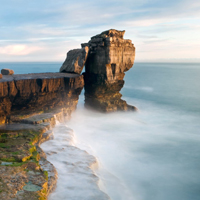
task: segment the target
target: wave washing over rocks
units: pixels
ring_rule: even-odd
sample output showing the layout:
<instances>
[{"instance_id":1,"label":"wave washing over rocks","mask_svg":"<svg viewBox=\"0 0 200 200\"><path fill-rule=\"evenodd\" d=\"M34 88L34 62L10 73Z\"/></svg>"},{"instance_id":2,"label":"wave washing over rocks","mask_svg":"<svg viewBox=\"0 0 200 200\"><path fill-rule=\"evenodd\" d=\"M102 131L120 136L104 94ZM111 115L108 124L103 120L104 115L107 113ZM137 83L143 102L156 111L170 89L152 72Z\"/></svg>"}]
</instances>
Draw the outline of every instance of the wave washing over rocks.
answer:
<instances>
[{"instance_id":1,"label":"wave washing over rocks","mask_svg":"<svg viewBox=\"0 0 200 200\"><path fill-rule=\"evenodd\" d=\"M6 179L0 177L4 181L0 182L5 200L9 195L13 198L20 194L22 199L45 199L55 186L56 176L54 173L55 180L52 184L52 179L51 170L49 170L49 164L42 163L46 158L41 149L39 148L40 144L48 139L49 131L55 126L55 112L58 120L62 122L70 118L72 113L76 108L81 90L85 87L85 107L102 112L125 111L135 111L137 108L126 103L126 101L121 99L122 96L120 92L124 84L124 80L125 72L129 70L133 65L135 57L135 48L131 40L123 39L125 31L119 31L111 29L91 38L90 42L81 44L82 48L68 52L66 60L60 70L61 73L46 73L19 75L1 75L0 80L0 152L1 150L0 161L1 169L7 170L13 167L22 171L28 176L21 186L16 188L16 184L7 184L7 179L11 182L19 182L12 178L8 178L17 172L11 171ZM98 188L98 178L94 173L92 168L97 162L95 158L84 151L75 146L73 140L73 131L61 123L55 129L55 139L43 144L42 147L48 155L48 159L57 169L59 178L56 191L48 198L53 199L66 199L74 200L78 199L87 200L94 199L99 200L110 199L107 195ZM29 172L29 168L34 168L34 179L39 171L43 182L40 182L41 187L33 192L26 189L29 184L33 179ZM26 124L32 125L31 129L25 130ZM41 130L35 130L36 126L41 126ZM85 73L81 72L85 65ZM8 166L5 166L4 160ZM39 185L36 181L34 184ZM17 130L15 126L19 126Z\"/></svg>"},{"instance_id":2,"label":"wave washing over rocks","mask_svg":"<svg viewBox=\"0 0 200 200\"><path fill-rule=\"evenodd\" d=\"M46 142L41 145L41 147L47 155L47 160L53 164L56 168L58 173L58 177L57 186L54 192L49 195L49 200L63 199L78 200L80 199L85 200L108 200L110 199L105 193L100 190L98 185L99 179L94 173L93 168L98 166L97 159L93 156L88 154L87 152L76 147L76 144L73 133L73 130L68 127L65 124L57 122L57 126L53 129L54 135L54 139Z\"/></svg>"}]
</instances>

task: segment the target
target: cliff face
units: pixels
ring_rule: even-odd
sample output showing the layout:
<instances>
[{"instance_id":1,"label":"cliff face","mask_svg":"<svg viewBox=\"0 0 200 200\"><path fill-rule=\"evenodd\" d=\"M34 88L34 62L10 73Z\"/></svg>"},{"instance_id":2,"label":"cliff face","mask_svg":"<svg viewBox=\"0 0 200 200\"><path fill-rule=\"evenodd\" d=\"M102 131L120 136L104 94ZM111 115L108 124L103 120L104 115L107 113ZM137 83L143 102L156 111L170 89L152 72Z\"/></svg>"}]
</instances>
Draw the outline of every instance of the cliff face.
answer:
<instances>
[{"instance_id":1,"label":"cliff face","mask_svg":"<svg viewBox=\"0 0 200 200\"><path fill-rule=\"evenodd\" d=\"M43 74L32 74L20 75L4 76L0 81L0 123L5 123L5 121L10 119L11 116L17 114L20 110L20 114L29 113L32 111L44 111L50 109L64 107L68 110L69 115L75 108L78 101L78 97L84 85L83 75L70 74L66 73L45 73Z\"/></svg>"},{"instance_id":2,"label":"cliff face","mask_svg":"<svg viewBox=\"0 0 200 200\"><path fill-rule=\"evenodd\" d=\"M129 106L125 101L121 99L121 95L119 92L124 85L124 81L123 79L126 71L127 71L133 66L135 57L135 47L130 40L123 39L124 31L119 31L111 29L93 37L91 39L88 43L82 44L82 47L89 46L89 51L85 67L84 79L85 81L85 106L100 110L106 112L119 110L123 110L136 109L132 106Z\"/></svg>"},{"instance_id":3,"label":"cliff face","mask_svg":"<svg viewBox=\"0 0 200 200\"><path fill-rule=\"evenodd\" d=\"M64 121L70 117L71 113L75 109L78 102L78 98L84 85L85 79L85 105L104 112L120 110L135 110L135 107L128 105L121 97L120 91L124 84L124 79L125 72L133 66L135 55L135 48L131 41L123 39L124 31L119 31L111 29L93 37L88 43L82 45L82 49L78 49L68 52L66 60L60 70L63 72L72 72L70 73L50 73L36 74L14 75L0 75L0 125L0 136L0 192L3 200L12 199L46 199L48 194L52 191L55 186L57 177L56 169L46 160L46 156L40 147L41 143L52 138L52 129L55 125L57 120ZM86 68L84 75L79 75L83 69L84 63Z\"/></svg>"}]
</instances>

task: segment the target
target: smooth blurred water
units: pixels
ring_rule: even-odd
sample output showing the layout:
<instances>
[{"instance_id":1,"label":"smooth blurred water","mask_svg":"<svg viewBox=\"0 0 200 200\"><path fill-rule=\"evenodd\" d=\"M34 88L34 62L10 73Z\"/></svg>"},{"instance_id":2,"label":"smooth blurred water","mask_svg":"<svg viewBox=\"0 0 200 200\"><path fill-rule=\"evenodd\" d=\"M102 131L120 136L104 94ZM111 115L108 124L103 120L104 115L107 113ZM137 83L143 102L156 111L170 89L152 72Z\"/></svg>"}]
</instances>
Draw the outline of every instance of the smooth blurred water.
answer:
<instances>
[{"instance_id":1,"label":"smooth blurred water","mask_svg":"<svg viewBox=\"0 0 200 200\"><path fill-rule=\"evenodd\" d=\"M83 92L80 98L78 108L67 125L73 129L76 139L76 146L86 151L90 154L96 157L99 163L99 170L95 171L101 180L100 185L101 189L109 195L114 200L200 200L200 194L200 105L200 64L191 64L169 63L165 64L153 63L136 63L132 69L126 73L125 80L125 85L122 90L123 98L130 104L138 107L139 112L121 112L106 114L99 113L87 110L83 107L84 101ZM48 64L42 66L43 73L51 69L57 71L60 66L55 65L51 68ZM26 65L26 74L31 70L38 68L35 66ZM60 190L67 195L67 190ZM59 132L59 128L55 131L55 135ZM62 181L64 176L69 176L62 173Z\"/></svg>"},{"instance_id":2,"label":"smooth blurred water","mask_svg":"<svg viewBox=\"0 0 200 200\"><path fill-rule=\"evenodd\" d=\"M149 63L136 63L130 71L126 73L125 80L125 85L122 91L122 94L127 97L145 100L158 104L171 106L171 107L192 112L200 113L200 104L199 106L200 98L200 64L194 63L189 64L177 63Z\"/></svg>"},{"instance_id":3,"label":"smooth blurred water","mask_svg":"<svg viewBox=\"0 0 200 200\"><path fill-rule=\"evenodd\" d=\"M91 111L85 110L83 106L84 96L79 102L79 107L68 124L75 132L77 139L79 148L85 149L99 160L100 166L99 170L96 172L103 182L102 189L114 200L187 200L189 199L198 200L200 196L200 125L199 121L200 119L200 64L154 64L136 63L132 69L125 75L125 85L122 91L123 97L129 104L137 106L140 109L138 113L123 112L107 114L96 113Z\"/></svg>"},{"instance_id":4,"label":"smooth blurred water","mask_svg":"<svg viewBox=\"0 0 200 200\"><path fill-rule=\"evenodd\" d=\"M4 68L6 68L14 70L15 74L19 74L36 73L54 72L59 72L60 66L61 68L62 63L57 62L53 63L41 62L7 62L0 62L0 70Z\"/></svg>"}]
</instances>

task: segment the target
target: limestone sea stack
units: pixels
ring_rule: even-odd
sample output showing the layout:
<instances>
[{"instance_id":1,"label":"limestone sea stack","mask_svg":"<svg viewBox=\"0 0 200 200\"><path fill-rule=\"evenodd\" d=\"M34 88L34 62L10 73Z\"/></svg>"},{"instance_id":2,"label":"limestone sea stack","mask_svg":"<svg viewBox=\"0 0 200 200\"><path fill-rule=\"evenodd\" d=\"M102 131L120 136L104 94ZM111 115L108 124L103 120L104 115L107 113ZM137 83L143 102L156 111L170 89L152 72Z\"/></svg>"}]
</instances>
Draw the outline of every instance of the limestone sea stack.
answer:
<instances>
[{"instance_id":1,"label":"limestone sea stack","mask_svg":"<svg viewBox=\"0 0 200 200\"><path fill-rule=\"evenodd\" d=\"M2 75L10 75L14 74L14 71L10 69L5 69L7 68L1 70L1 72Z\"/></svg>"},{"instance_id":2,"label":"limestone sea stack","mask_svg":"<svg viewBox=\"0 0 200 200\"><path fill-rule=\"evenodd\" d=\"M89 49L87 46L81 49L77 49L71 50L67 53L67 57L62 66L60 69L60 72L73 73L81 74L83 68L85 64L85 60L86 61Z\"/></svg>"},{"instance_id":3,"label":"limestone sea stack","mask_svg":"<svg viewBox=\"0 0 200 200\"><path fill-rule=\"evenodd\" d=\"M85 106L94 108L104 112L107 112L119 110L135 110L136 108L127 104L126 101L122 100L121 97L122 96L119 92L124 85L124 81L123 79L126 71L127 71L133 66L135 57L135 49L134 45L131 40L123 39L125 31L121 31L110 29L99 34L91 38L91 40L87 43L82 44L83 48L89 46L89 51L88 56L85 65L85 71L84 75L85 85Z\"/></svg>"}]
</instances>

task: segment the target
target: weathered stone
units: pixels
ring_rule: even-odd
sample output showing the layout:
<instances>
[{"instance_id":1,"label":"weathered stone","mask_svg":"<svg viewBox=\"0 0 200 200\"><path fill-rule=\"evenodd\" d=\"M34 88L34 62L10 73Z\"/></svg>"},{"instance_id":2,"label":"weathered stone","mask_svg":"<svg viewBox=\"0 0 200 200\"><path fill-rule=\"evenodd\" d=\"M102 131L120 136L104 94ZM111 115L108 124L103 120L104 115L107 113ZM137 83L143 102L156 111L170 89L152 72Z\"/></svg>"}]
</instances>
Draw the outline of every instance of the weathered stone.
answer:
<instances>
[{"instance_id":1,"label":"weathered stone","mask_svg":"<svg viewBox=\"0 0 200 200\"><path fill-rule=\"evenodd\" d=\"M14 71L13 70L4 68L4 69L1 70L1 74L4 75L10 75L14 74Z\"/></svg>"},{"instance_id":2,"label":"weathered stone","mask_svg":"<svg viewBox=\"0 0 200 200\"><path fill-rule=\"evenodd\" d=\"M113 82L119 80L121 75L120 74L125 72L131 68L133 66L135 57L135 48L131 41L132 40L127 40L123 39L123 34L124 36L125 31L119 31L112 29L111 29L93 37L91 39L88 44L88 45L90 49L86 63L86 73L95 74L102 74L106 75L106 80L110 82ZM83 44L84 47L87 44Z\"/></svg>"},{"instance_id":3,"label":"weathered stone","mask_svg":"<svg viewBox=\"0 0 200 200\"><path fill-rule=\"evenodd\" d=\"M3 77L1 73L0 75L0 79Z\"/></svg>"},{"instance_id":4,"label":"weathered stone","mask_svg":"<svg viewBox=\"0 0 200 200\"><path fill-rule=\"evenodd\" d=\"M88 54L89 48L86 46L81 49L77 49L71 50L67 53L67 57L65 61L60 69L60 72L64 72L73 73L81 74L83 68L85 64Z\"/></svg>"},{"instance_id":5,"label":"weathered stone","mask_svg":"<svg viewBox=\"0 0 200 200\"><path fill-rule=\"evenodd\" d=\"M27 113L30 114L31 112L44 111L55 108L66 108L68 111L65 113L71 113L75 108L78 101L78 97L84 85L83 75L63 73L45 73L43 74L30 74L22 75L4 76L0 81L0 124L5 123L6 119L9 121L12 115L18 114L23 115Z\"/></svg>"},{"instance_id":6,"label":"weathered stone","mask_svg":"<svg viewBox=\"0 0 200 200\"><path fill-rule=\"evenodd\" d=\"M123 39L124 31L120 31L112 29L111 30L105 31L91 38L91 40L87 43L82 44L82 47L89 46L90 50L88 56L85 66L86 67L84 75L85 83L85 106L100 110L106 112L114 111L119 110L133 110L134 107L129 106L124 100L120 100L122 95L119 92L124 84L123 79L126 71L130 69L133 66L135 57L135 48L131 41Z\"/></svg>"},{"instance_id":7,"label":"weathered stone","mask_svg":"<svg viewBox=\"0 0 200 200\"><path fill-rule=\"evenodd\" d=\"M52 139L52 130L46 131L50 128L55 126L55 120L60 120L61 122L65 116L61 117L61 115L65 115L65 109L59 109L61 110L56 110L51 113L47 113L39 114L28 116L22 116L27 119L22 119L16 123L0 125L0 195L2 200L13 199L23 200L24 199L32 199L36 200L41 199L46 199L50 192L54 190L56 186L57 176L57 172L55 168L51 163L46 160L46 155L42 149L39 146L41 143L47 140ZM46 122L50 123L52 125L50 127L46 127L48 126ZM26 124L22 123L26 122Z\"/></svg>"}]
</instances>

